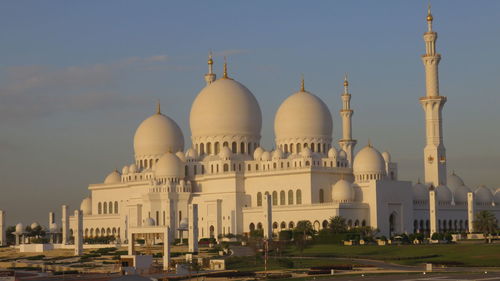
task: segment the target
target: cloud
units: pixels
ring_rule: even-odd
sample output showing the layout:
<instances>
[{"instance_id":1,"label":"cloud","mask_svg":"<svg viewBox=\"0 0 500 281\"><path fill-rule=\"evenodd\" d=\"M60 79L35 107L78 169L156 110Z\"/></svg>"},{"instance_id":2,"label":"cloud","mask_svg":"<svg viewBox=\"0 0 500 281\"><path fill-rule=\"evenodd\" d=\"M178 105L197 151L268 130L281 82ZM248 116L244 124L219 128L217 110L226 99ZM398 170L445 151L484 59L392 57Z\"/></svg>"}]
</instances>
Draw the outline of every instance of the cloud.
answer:
<instances>
[{"instance_id":1,"label":"cloud","mask_svg":"<svg viewBox=\"0 0 500 281\"><path fill-rule=\"evenodd\" d=\"M121 107L138 103L138 97L129 96L125 94L116 92L116 87L133 71L153 71L152 67L164 63L168 60L168 55L157 55L148 57L130 57L107 63L80 66L56 67L37 65L7 67L5 80L0 86L0 122L30 120L46 116L63 111L87 111L100 110L113 107Z\"/></svg>"}]
</instances>

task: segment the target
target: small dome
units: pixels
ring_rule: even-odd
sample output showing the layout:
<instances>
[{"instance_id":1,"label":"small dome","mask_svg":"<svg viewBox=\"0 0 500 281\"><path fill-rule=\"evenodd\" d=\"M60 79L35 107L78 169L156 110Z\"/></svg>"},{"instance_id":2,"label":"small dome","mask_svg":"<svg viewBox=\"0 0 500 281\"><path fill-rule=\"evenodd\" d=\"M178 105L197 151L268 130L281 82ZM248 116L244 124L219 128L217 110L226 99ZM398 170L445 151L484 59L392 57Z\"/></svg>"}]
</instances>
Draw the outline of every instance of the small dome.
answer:
<instances>
[{"instance_id":1,"label":"small dome","mask_svg":"<svg viewBox=\"0 0 500 281\"><path fill-rule=\"evenodd\" d=\"M330 143L332 134L333 124L331 114L326 104L320 98L313 94L306 91L299 91L286 98L277 110L275 117L274 126L276 141L278 145L282 142L289 142L290 139L305 138L319 138L324 143Z\"/></svg>"},{"instance_id":2,"label":"small dome","mask_svg":"<svg viewBox=\"0 0 500 281\"><path fill-rule=\"evenodd\" d=\"M253 154L254 160L259 160L261 156L264 151L264 149L260 147L259 147L255 149Z\"/></svg>"},{"instance_id":3,"label":"small dome","mask_svg":"<svg viewBox=\"0 0 500 281\"><path fill-rule=\"evenodd\" d=\"M451 203L452 199L452 193L450 189L446 186L445 185L441 185L437 187L436 186L436 191L438 202L449 203Z\"/></svg>"},{"instance_id":4,"label":"small dome","mask_svg":"<svg viewBox=\"0 0 500 281\"><path fill-rule=\"evenodd\" d=\"M312 157L312 152L310 148L309 147L305 147L301 152L301 156L304 157Z\"/></svg>"},{"instance_id":5,"label":"small dome","mask_svg":"<svg viewBox=\"0 0 500 281\"><path fill-rule=\"evenodd\" d=\"M50 224L49 228L50 232L54 233L59 231L59 227L58 226L56 223L51 223L53 224Z\"/></svg>"},{"instance_id":6,"label":"small dome","mask_svg":"<svg viewBox=\"0 0 500 281\"><path fill-rule=\"evenodd\" d=\"M19 234L24 232L24 227L22 223L18 223L15 228L15 232Z\"/></svg>"},{"instance_id":7,"label":"small dome","mask_svg":"<svg viewBox=\"0 0 500 281\"><path fill-rule=\"evenodd\" d=\"M475 190L475 201L480 204L491 204L493 200L493 196L491 190L485 186L483 185L482 185Z\"/></svg>"},{"instance_id":8,"label":"small dome","mask_svg":"<svg viewBox=\"0 0 500 281\"><path fill-rule=\"evenodd\" d=\"M107 175L107 176L104 181L105 184L111 184L120 183L121 181L121 174L116 170Z\"/></svg>"},{"instance_id":9,"label":"small dome","mask_svg":"<svg viewBox=\"0 0 500 281\"><path fill-rule=\"evenodd\" d=\"M465 185L463 180L457 175L453 172L453 173L447 176L447 184L452 190L460 186L461 186Z\"/></svg>"},{"instance_id":10,"label":"small dome","mask_svg":"<svg viewBox=\"0 0 500 281\"><path fill-rule=\"evenodd\" d=\"M40 226L38 222L34 222L30 225L31 229L34 229Z\"/></svg>"},{"instance_id":11,"label":"small dome","mask_svg":"<svg viewBox=\"0 0 500 281\"><path fill-rule=\"evenodd\" d=\"M80 205L80 210L82 211L83 215L91 215L92 213L92 202L91 197L87 197L83 199Z\"/></svg>"},{"instance_id":12,"label":"small dome","mask_svg":"<svg viewBox=\"0 0 500 281\"><path fill-rule=\"evenodd\" d=\"M355 193L351 183L343 179L339 179L336 183L332 188L332 198L334 202L344 202L342 203L354 201Z\"/></svg>"},{"instance_id":13,"label":"small dome","mask_svg":"<svg viewBox=\"0 0 500 281\"><path fill-rule=\"evenodd\" d=\"M232 156L233 154L231 150L227 146L223 146L219 153L219 157L224 160L229 160Z\"/></svg>"},{"instance_id":14,"label":"small dome","mask_svg":"<svg viewBox=\"0 0 500 281\"><path fill-rule=\"evenodd\" d=\"M125 175L129 173L129 167L128 166L124 166L122 169L122 175Z\"/></svg>"},{"instance_id":15,"label":"small dome","mask_svg":"<svg viewBox=\"0 0 500 281\"><path fill-rule=\"evenodd\" d=\"M180 128L174 120L158 112L158 113L151 116L142 122L137 129L134 136L134 150L136 159L143 157L148 157L155 156L159 157L163 154L169 152L184 151L184 137Z\"/></svg>"},{"instance_id":16,"label":"small dome","mask_svg":"<svg viewBox=\"0 0 500 281\"><path fill-rule=\"evenodd\" d=\"M500 205L500 188L498 188L495 192L494 197L494 201L496 205Z\"/></svg>"},{"instance_id":17,"label":"small dome","mask_svg":"<svg viewBox=\"0 0 500 281\"><path fill-rule=\"evenodd\" d=\"M218 79L202 89L192 104L190 115L190 124L191 132L193 137L219 136L230 136L239 135L256 137L260 138L260 134L262 123L262 116L260 107L254 95L242 84L232 79Z\"/></svg>"},{"instance_id":18,"label":"small dome","mask_svg":"<svg viewBox=\"0 0 500 281\"><path fill-rule=\"evenodd\" d=\"M172 153L166 153L161 157L157 163L156 167L155 172L156 177L173 178L184 178L184 169L183 165L181 161L177 156Z\"/></svg>"},{"instance_id":19,"label":"small dome","mask_svg":"<svg viewBox=\"0 0 500 281\"><path fill-rule=\"evenodd\" d=\"M138 170L136 165L135 164L131 164L129 167L129 173L136 173Z\"/></svg>"},{"instance_id":20,"label":"small dome","mask_svg":"<svg viewBox=\"0 0 500 281\"><path fill-rule=\"evenodd\" d=\"M155 226L155 220L152 218L146 218L144 222L144 225L147 226Z\"/></svg>"},{"instance_id":21,"label":"small dome","mask_svg":"<svg viewBox=\"0 0 500 281\"><path fill-rule=\"evenodd\" d=\"M356 174L385 174L385 161L379 151L374 148L370 145L367 145L357 153L354 159L353 166L353 172Z\"/></svg>"},{"instance_id":22,"label":"small dome","mask_svg":"<svg viewBox=\"0 0 500 281\"><path fill-rule=\"evenodd\" d=\"M333 147L329 149L328 153L328 157L331 158L335 158L333 159L337 158L338 152L336 149L336 148Z\"/></svg>"},{"instance_id":23,"label":"small dome","mask_svg":"<svg viewBox=\"0 0 500 281\"><path fill-rule=\"evenodd\" d=\"M192 148L189 148L186 153L185 155L187 159L191 159L196 160L198 158L198 154L196 150Z\"/></svg>"},{"instance_id":24,"label":"small dome","mask_svg":"<svg viewBox=\"0 0 500 281\"><path fill-rule=\"evenodd\" d=\"M338 159L342 159L343 160L347 159L347 153L343 150L341 149L338 154Z\"/></svg>"},{"instance_id":25,"label":"small dome","mask_svg":"<svg viewBox=\"0 0 500 281\"><path fill-rule=\"evenodd\" d=\"M428 189L426 185L419 183L415 183L417 184L413 185L413 199L419 201L427 201L428 199Z\"/></svg>"},{"instance_id":26,"label":"small dome","mask_svg":"<svg viewBox=\"0 0 500 281\"><path fill-rule=\"evenodd\" d=\"M184 153L181 151L177 151L175 155L183 162L186 162L186 158Z\"/></svg>"},{"instance_id":27,"label":"small dome","mask_svg":"<svg viewBox=\"0 0 500 281\"><path fill-rule=\"evenodd\" d=\"M278 160L283 158L284 156L284 154L282 150L278 148L277 149L273 151L272 156L272 160Z\"/></svg>"},{"instance_id":28,"label":"small dome","mask_svg":"<svg viewBox=\"0 0 500 281\"><path fill-rule=\"evenodd\" d=\"M188 219L189 218L185 217L183 218L182 218L179 224L179 229L183 230L187 230L188 228Z\"/></svg>"},{"instance_id":29,"label":"small dome","mask_svg":"<svg viewBox=\"0 0 500 281\"><path fill-rule=\"evenodd\" d=\"M470 190L467 186L463 185L457 186L455 188L451 188L451 187L449 184L450 189L452 192L455 203L459 204L462 203L462 204L467 202L468 198L468 194L470 191Z\"/></svg>"},{"instance_id":30,"label":"small dome","mask_svg":"<svg viewBox=\"0 0 500 281\"><path fill-rule=\"evenodd\" d=\"M260 159L262 161L270 161L272 158L271 153L269 151L265 151L261 154Z\"/></svg>"},{"instance_id":31,"label":"small dome","mask_svg":"<svg viewBox=\"0 0 500 281\"><path fill-rule=\"evenodd\" d=\"M391 156L389 152L385 151L382 154L382 156L384 160L386 163L390 163L391 161Z\"/></svg>"}]
</instances>

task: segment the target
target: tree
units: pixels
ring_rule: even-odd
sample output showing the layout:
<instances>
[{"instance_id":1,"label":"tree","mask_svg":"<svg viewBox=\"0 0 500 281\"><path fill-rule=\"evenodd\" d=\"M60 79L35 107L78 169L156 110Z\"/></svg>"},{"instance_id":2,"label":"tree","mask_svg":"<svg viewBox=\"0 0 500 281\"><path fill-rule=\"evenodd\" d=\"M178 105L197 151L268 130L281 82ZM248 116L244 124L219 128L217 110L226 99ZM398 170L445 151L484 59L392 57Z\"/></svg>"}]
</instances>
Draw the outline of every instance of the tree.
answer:
<instances>
[{"instance_id":1,"label":"tree","mask_svg":"<svg viewBox=\"0 0 500 281\"><path fill-rule=\"evenodd\" d=\"M8 226L5 231L6 239L8 244L14 244L15 242L15 235L13 234L12 233L16 231L16 226Z\"/></svg>"},{"instance_id":2,"label":"tree","mask_svg":"<svg viewBox=\"0 0 500 281\"><path fill-rule=\"evenodd\" d=\"M475 219L473 223L475 230L476 231L483 233L485 240L486 244L488 241L488 236L496 231L498 227L497 223L498 223L496 218L494 214L489 211L480 211L480 212L476 214Z\"/></svg>"},{"instance_id":3,"label":"tree","mask_svg":"<svg viewBox=\"0 0 500 281\"><path fill-rule=\"evenodd\" d=\"M347 231L347 226L345 218L343 218L339 216L335 216L330 218L330 221L328 226L333 233L343 233Z\"/></svg>"},{"instance_id":4,"label":"tree","mask_svg":"<svg viewBox=\"0 0 500 281\"><path fill-rule=\"evenodd\" d=\"M304 221L299 221L294 229L294 240L301 253L302 253L306 245L307 237L314 234L314 230L311 222L303 220Z\"/></svg>"}]
</instances>

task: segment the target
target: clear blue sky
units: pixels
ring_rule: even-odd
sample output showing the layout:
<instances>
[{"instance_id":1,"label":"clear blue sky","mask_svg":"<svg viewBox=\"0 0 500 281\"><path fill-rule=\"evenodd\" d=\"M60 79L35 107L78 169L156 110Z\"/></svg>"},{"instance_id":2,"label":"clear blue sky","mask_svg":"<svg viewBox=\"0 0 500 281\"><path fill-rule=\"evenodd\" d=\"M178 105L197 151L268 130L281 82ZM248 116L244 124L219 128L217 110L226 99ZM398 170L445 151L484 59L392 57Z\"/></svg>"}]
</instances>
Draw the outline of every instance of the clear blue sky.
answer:
<instances>
[{"instance_id":1,"label":"clear blue sky","mask_svg":"<svg viewBox=\"0 0 500 281\"><path fill-rule=\"evenodd\" d=\"M401 178L414 181L422 176L422 150L424 145L423 112L417 99L424 94L424 74L420 56L425 51L422 35L426 28L427 1L180 1L15 1L2 1L0 9L0 189L0 208L7 211L9 224L36 220L45 225L49 210L60 212L60 205L67 202L73 210L87 194L87 184L102 181L107 173L133 161L132 143L134 131L140 122L154 112L156 99L161 99L163 111L179 123L189 144L188 116L191 103L204 84L203 76L206 71L206 55L211 48L215 53L216 70L220 74L223 54L228 56L230 75L244 84L256 95L263 112L262 144L269 149L273 147L273 120L276 109L289 94L298 89L300 73L305 75L307 89L319 96L329 105L334 119L334 139L338 140L341 127L338 113L344 72L349 72L354 113L353 130L361 148L369 138L378 149L390 151L398 163ZM434 26L439 35L438 50L443 56L440 66L441 94L449 97L444 111L445 141L450 172L454 168L471 188L481 184L499 188L500 90L500 1L433 1Z\"/></svg>"}]
</instances>

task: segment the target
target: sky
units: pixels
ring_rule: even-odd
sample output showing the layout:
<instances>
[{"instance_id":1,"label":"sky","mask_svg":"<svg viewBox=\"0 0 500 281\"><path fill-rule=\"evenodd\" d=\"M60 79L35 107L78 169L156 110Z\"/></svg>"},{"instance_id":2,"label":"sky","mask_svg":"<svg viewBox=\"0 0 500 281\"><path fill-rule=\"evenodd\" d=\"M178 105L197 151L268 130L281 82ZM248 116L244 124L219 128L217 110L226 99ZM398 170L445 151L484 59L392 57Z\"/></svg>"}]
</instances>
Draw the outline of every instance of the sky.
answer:
<instances>
[{"instance_id":1,"label":"sky","mask_svg":"<svg viewBox=\"0 0 500 281\"><path fill-rule=\"evenodd\" d=\"M358 141L357 150L366 145L369 139L381 152L387 150L398 164L400 179L414 181L423 177L424 117L418 98L425 95L424 69L420 57L425 51L422 35L426 30L427 1L368 1L177 1L35 1L13 0L0 3L0 197L0 209L7 211L7 224L39 222L46 226L49 211L55 211L59 219L61 204L69 204L71 210L78 208L82 199L88 195L88 184L102 182L108 173L133 162L133 135L140 122L155 112L155 103L160 99L163 112L175 120L183 130L188 149L190 143L189 114L191 103L205 84L203 76L207 71L207 53L213 50L216 71L220 77L224 55L228 57L228 69L230 76L247 86L257 98L263 112L262 146L272 149L274 115L281 102L299 88L301 73L305 78L306 89L322 98L329 107L334 121L334 140L340 139L341 123L339 113L344 72L349 72L353 111L353 135ZM471 188L483 184L491 188L499 188L500 90L500 1L433 0L434 29L438 34L437 50L443 55L440 65L440 93L449 98L444 108L444 142L446 146L449 171L455 170Z\"/></svg>"}]
</instances>

